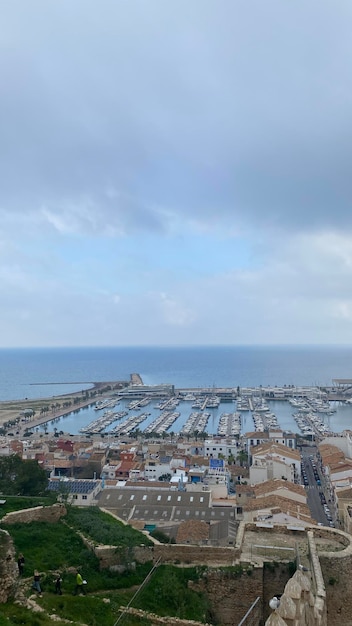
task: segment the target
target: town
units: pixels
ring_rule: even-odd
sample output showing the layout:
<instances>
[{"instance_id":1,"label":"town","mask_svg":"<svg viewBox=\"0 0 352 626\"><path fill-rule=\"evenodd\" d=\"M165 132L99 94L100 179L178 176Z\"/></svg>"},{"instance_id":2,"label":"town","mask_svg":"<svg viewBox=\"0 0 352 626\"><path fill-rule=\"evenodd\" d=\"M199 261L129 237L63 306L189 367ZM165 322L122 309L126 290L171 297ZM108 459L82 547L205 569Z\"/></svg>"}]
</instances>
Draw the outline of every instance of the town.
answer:
<instances>
[{"instance_id":1,"label":"town","mask_svg":"<svg viewBox=\"0 0 352 626\"><path fill-rule=\"evenodd\" d=\"M333 543L352 533L352 432L347 430L338 434L321 430L311 410L329 410L329 401L311 388L279 389L270 392L292 404L294 410L302 408L303 425L298 433L284 431L267 411L263 389L258 405L258 390L204 390L178 390L166 384L148 388L135 373L128 384L104 386L100 396L85 394L84 401L103 414L75 435L56 429L51 434L34 426L53 418L40 411L36 422L35 410L26 409L4 427L14 430L2 435L0 442L1 457L17 454L22 460L34 460L46 471L49 491L56 492L58 500L82 507L96 506L115 515L126 524L146 533L158 530L174 544L188 546L189 554L193 547L237 550L240 542L240 561L261 567L282 549L282 558L287 558L288 550L294 550L298 540L291 540L291 549L279 536L283 534L305 534L315 527L320 533L334 533L329 540ZM229 401L236 399L236 408L220 418L218 433L210 435L204 431L205 422L195 418L178 433L166 431L172 424L177 401L185 397L195 403L200 414L222 394ZM128 418L110 432L104 433L104 427L112 423L113 408L122 397L127 397L131 409L143 411L151 398L158 402L161 418L143 432L138 427L142 420ZM255 429L241 434L239 427L242 411L252 411ZM349 403L350 384L341 380L339 389L331 392ZM310 556L301 553L300 568L309 569L312 565ZM122 410L116 419L122 420L128 412ZM281 609L275 607L272 616Z\"/></svg>"}]
</instances>

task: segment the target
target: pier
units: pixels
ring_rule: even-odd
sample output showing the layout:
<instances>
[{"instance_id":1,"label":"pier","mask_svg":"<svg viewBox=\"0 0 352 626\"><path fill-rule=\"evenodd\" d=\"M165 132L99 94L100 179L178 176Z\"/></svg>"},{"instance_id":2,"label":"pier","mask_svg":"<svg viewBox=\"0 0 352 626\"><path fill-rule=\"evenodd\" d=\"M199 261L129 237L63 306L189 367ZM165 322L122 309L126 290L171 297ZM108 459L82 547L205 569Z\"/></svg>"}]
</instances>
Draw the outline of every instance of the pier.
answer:
<instances>
[{"instance_id":1,"label":"pier","mask_svg":"<svg viewBox=\"0 0 352 626\"><path fill-rule=\"evenodd\" d=\"M352 379L334 379L332 386L298 386L214 387L199 387L177 388L172 384L144 385L142 378L138 373L132 373L129 381L116 381L93 383L92 388L84 391L78 391L53 397L0 402L0 423L6 424L6 432L22 436L28 431L88 406L93 406L96 411L111 408L123 400L125 411L136 411L152 402L158 401L152 409L159 409L164 413L147 426L148 430L163 432L169 429L178 417L177 404L184 401L192 404L193 411L181 428L184 433L194 430L202 431L206 428L209 417L208 408L216 409L220 403L236 403L236 413L251 412L256 430L278 427L273 415L264 404L274 400L288 401L298 408L298 401L309 403L309 411L314 413L313 402L324 402L325 406L320 406L321 417L319 421L306 414L300 421L302 432L310 432L315 435L330 431L329 414L334 407L326 406L330 402L345 404L351 404L352 394ZM223 433L237 434L239 425L232 408L227 411L223 406L224 415L218 429ZM83 430L101 432L114 421L121 420L123 416L117 412L111 413L102 418L93 420ZM135 415L114 428L111 433L129 432L146 420L151 413L142 413L143 418ZM31 415L25 415L26 411L31 411ZM293 420L297 416L292 414Z\"/></svg>"}]
</instances>

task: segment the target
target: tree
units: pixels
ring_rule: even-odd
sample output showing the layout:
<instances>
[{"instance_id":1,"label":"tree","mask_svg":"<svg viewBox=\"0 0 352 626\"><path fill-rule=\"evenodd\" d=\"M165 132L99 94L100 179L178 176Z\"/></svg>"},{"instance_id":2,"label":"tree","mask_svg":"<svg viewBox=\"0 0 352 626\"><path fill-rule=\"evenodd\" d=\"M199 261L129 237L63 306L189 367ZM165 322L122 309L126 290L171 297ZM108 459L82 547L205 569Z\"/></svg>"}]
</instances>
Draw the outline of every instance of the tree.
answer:
<instances>
[{"instance_id":1,"label":"tree","mask_svg":"<svg viewBox=\"0 0 352 626\"><path fill-rule=\"evenodd\" d=\"M34 460L22 461L22 466L17 481L19 489L19 493L22 495L40 495L47 489L48 481L46 471Z\"/></svg>"},{"instance_id":2,"label":"tree","mask_svg":"<svg viewBox=\"0 0 352 626\"><path fill-rule=\"evenodd\" d=\"M170 482L171 478L171 474L169 473L165 473L167 474L161 474L163 475L159 476L158 481L165 482Z\"/></svg>"},{"instance_id":3,"label":"tree","mask_svg":"<svg viewBox=\"0 0 352 626\"><path fill-rule=\"evenodd\" d=\"M244 450L240 450L237 455L237 458L240 464L240 466L242 466L248 463L248 455L246 451Z\"/></svg>"},{"instance_id":4,"label":"tree","mask_svg":"<svg viewBox=\"0 0 352 626\"><path fill-rule=\"evenodd\" d=\"M0 458L0 491L5 494L12 495L40 495L46 490L48 482L46 473L44 469L38 465L37 461L33 460L23 460L15 454L8 457Z\"/></svg>"}]
</instances>

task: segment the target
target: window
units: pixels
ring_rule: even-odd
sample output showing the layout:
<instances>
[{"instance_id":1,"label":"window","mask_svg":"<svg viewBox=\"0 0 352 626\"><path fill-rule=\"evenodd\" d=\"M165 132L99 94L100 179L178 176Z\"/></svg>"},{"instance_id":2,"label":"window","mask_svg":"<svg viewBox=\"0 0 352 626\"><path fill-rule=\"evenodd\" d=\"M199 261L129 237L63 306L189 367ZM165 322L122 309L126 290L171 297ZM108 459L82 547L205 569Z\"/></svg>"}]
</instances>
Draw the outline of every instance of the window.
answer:
<instances>
[{"instance_id":1,"label":"window","mask_svg":"<svg viewBox=\"0 0 352 626\"><path fill-rule=\"evenodd\" d=\"M170 501L171 500L171 496L170 495L167 497L167 501Z\"/></svg>"},{"instance_id":2,"label":"window","mask_svg":"<svg viewBox=\"0 0 352 626\"><path fill-rule=\"evenodd\" d=\"M201 504L204 500L204 497L201 496L200 499Z\"/></svg>"},{"instance_id":3,"label":"window","mask_svg":"<svg viewBox=\"0 0 352 626\"><path fill-rule=\"evenodd\" d=\"M133 500L135 496L134 495L134 494L130 496L130 500Z\"/></svg>"},{"instance_id":4,"label":"window","mask_svg":"<svg viewBox=\"0 0 352 626\"><path fill-rule=\"evenodd\" d=\"M143 495L142 499L144 502L147 498L147 495Z\"/></svg>"},{"instance_id":5,"label":"window","mask_svg":"<svg viewBox=\"0 0 352 626\"><path fill-rule=\"evenodd\" d=\"M87 495L82 495L82 500L87 500Z\"/></svg>"},{"instance_id":6,"label":"window","mask_svg":"<svg viewBox=\"0 0 352 626\"><path fill-rule=\"evenodd\" d=\"M178 502L181 501L181 496L178 496L177 499Z\"/></svg>"},{"instance_id":7,"label":"window","mask_svg":"<svg viewBox=\"0 0 352 626\"><path fill-rule=\"evenodd\" d=\"M160 501L161 499L161 495L158 495L157 497L157 501Z\"/></svg>"},{"instance_id":8,"label":"window","mask_svg":"<svg viewBox=\"0 0 352 626\"><path fill-rule=\"evenodd\" d=\"M190 498L190 502L193 502L194 498L192 495Z\"/></svg>"}]
</instances>

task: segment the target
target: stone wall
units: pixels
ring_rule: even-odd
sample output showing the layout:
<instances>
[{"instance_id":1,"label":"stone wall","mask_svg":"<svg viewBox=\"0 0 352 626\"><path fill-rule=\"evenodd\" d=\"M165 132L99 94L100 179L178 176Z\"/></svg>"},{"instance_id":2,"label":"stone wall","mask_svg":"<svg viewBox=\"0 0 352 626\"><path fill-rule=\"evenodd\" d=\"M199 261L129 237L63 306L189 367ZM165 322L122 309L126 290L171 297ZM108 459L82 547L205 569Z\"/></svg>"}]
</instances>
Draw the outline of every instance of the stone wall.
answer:
<instances>
[{"instance_id":1,"label":"stone wall","mask_svg":"<svg viewBox=\"0 0 352 626\"><path fill-rule=\"evenodd\" d=\"M352 626L352 597L351 592L352 570L352 547L351 544L342 551L336 552L325 552L318 554L325 586L328 617L328 626ZM346 535L346 540L351 540L350 535L339 530L339 535Z\"/></svg>"},{"instance_id":2,"label":"stone wall","mask_svg":"<svg viewBox=\"0 0 352 626\"><path fill-rule=\"evenodd\" d=\"M327 615L327 606L325 586L319 557L316 544L313 530L309 530L307 536L309 545L308 560L308 567L300 566L286 584L282 595L278 593L273 594L271 600L276 602L277 607L276 609L274 603L271 607L271 613L265 623L268 626L325 626L330 625ZM338 622L340 626L345 625L345 622Z\"/></svg>"},{"instance_id":3,"label":"stone wall","mask_svg":"<svg viewBox=\"0 0 352 626\"><path fill-rule=\"evenodd\" d=\"M224 626L231 626L239 624L246 614L248 610L259 596L262 600L263 586L263 573L261 568L244 570L242 571L238 568L234 570L213 570L206 573L203 578L196 582L189 582L190 586L193 590L204 592L209 599L212 609L213 621Z\"/></svg>"},{"instance_id":4,"label":"stone wall","mask_svg":"<svg viewBox=\"0 0 352 626\"><path fill-rule=\"evenodd\" d=\"M0 603L6 603L11 596L13 596L16 588L18 576L18 570L13 542L8 532L4 530L0 530Z\"/></svg>"},{"instance_id":5,"label":"stone wall","mask_svg":"<svg viewBox=\"0 0 352 626\"><path fill-rule=\"evenodd\" d=\"M121 612L125 615L127 614L136 616L142 619L145 618L149 620L153 626L165 625L168 626L210 626L212 625L203 622L199 622L192 620L185 620L174 617L163 617L137 609L130 607L121 607Z\"/></svg>"},{"instance_id":6,"label":"stone wall","mask_svg":"<svg viewBox=\"0 0 352 626\"><path fill-rule=\"evenodd\" d=\"M326 590L326 595L328 618L328 626L352 626L352 596L351 592L352 572L352 558L351 554L348 558L340 559L334 557L320 557L321 564Z\"/></svg>"},{"instance_id":7,"label":"stone wall","mask_svg":"<svg viewBox=\"0 0 352 626\"><path fill-rule=\"evenodd\" d=\"M327 626L327 618L325 602L321 602L321 598L314 595L310 579L301 570L297 570L290 580L286 583L284 593L279 599L275 598L279 608L273 608L272 612L264 626ZM341 621L339 626L346 626Z\"/></svg>"},{"instance_id":8,"label":"stone wall","mask_svg":"<svg viewBox=\"0 0 352 626\"><path fill-rule=\"evenodd\" d=\"M61 517L66 515L66 508L61 504L54 504L54 505L45 507L43 506L25 509L8 513L1 519L1 524L28 523L35 521L41 521L54 523L58 522Z\"/></svg>"},{"instance_id":9,"label":"stone wall","mask_svg":"<svg viewBox=\"0 0 352 626\"><path fill-rule=\"evenodd\" d=\"M178 564L207 565L211 567L224 566L233 566L238 561L239 553L235 548L204 546L197 546L177 544L155 544L151 547L145 546L138 546L131 548L121 549L114 546L94 546L90 545L99 559L101 568L113 568L120 565L128 560L134 560L140 563L144 563L150 561L154 563L159 560L163 563Z\"/></svg>"},{"instance_id":10,"label":"stone wall","mask_svg":"<svg viewBox=\"0 0 352 626\"><path fill-rule=\"evenodd\" d=\"M289 569L289 564L280 562L269 562L264 563L263 574L263 589L262 593L263 601L263 616L264 620L268 618L271 612L269 605L269 602L272 597L283 594L286 585L292 574L292 570Z\"/></svg>"}]
</instances>

